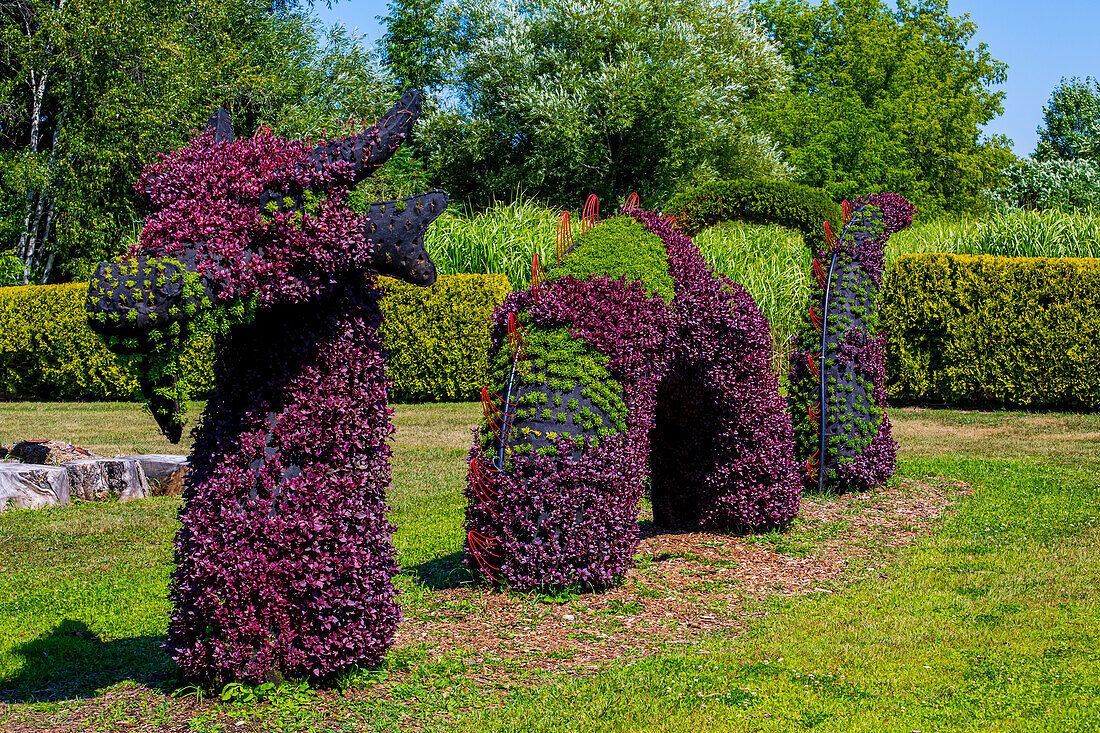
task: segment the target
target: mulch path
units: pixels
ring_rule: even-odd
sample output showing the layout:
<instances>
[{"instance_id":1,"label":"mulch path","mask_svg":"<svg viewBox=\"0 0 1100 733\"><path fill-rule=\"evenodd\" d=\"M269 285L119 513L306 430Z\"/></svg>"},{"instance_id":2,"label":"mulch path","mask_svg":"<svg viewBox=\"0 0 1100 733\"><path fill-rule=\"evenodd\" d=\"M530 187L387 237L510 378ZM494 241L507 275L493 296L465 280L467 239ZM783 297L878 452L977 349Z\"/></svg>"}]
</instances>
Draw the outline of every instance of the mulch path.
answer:
<instances>
[{"instance_id":1,"label":"mulch path","mask_svg":"<svg viewBox=\"0 0 1100 733\"><path fill-rule=\"evenodd\" d=\"M459 587L432 592L428 609L407 615L399 628L395 648L423 647L431 658L462 656L468 665L503 663L516 671L595 670L604 662L648 654L678 643L688 648L703 636L721 632L736 634L747 626L761 598L835 592L839 585L864 576L895 551L913 543L969 488L953 479L902 480L875 493L827 497L804 496L799 520L789 534L734 536L703 532L670 534L651 529L643 533L638 562L621 585L604 593L570 596L557 603L544 598Z\"/></svg>"}]
</instances>

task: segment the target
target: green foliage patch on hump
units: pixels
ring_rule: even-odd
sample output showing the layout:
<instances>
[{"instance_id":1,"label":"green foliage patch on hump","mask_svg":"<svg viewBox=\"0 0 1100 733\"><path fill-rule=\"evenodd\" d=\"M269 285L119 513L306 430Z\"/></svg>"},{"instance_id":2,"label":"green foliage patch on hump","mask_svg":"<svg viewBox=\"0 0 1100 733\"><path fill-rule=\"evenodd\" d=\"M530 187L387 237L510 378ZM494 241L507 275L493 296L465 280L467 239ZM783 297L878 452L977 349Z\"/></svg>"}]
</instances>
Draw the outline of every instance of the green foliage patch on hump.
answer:
<instances>
[{"instance_id":1,"label":"green foliage patch on hump","mask_svg":"<svg viewBox=\"0 0 1100 733\"><path fill-rule=\"evenodd\" d=\"M520 361L513 383L513 398L516 403L512 432L509 438L509 451L521 454L532 451L531 444L542 439L553 440L563 436L572 436L577 449L583 448L585 436L591 437L593 446L598 445L601 438L627 432L627 411L622 385L612 378L606 365L610 358L590 348L586 342L571 335L569 329L563 328L527 328L524 345L528 359ZM506 346L497 351L492 360L491 381L506 390L512 367L511 351ZM487 450L495 446L497 437L483 425L481 444ZM557 451L551 446L543 446L539 451L553 455ZM539 422L541 426L524 426L529 421ZM570 396L579 392L581 400Z\"/></svg>"},{"instance_id":2,"label":"green foliage patch on hump","mask_svg":"<svg viewBox=\"0 0 1100 733\"><path fill-rule=\"evenodd\" d=\"M614 279L624 275L630 280L641 282L652 292L669 302L675 297L674 282L668 270L667 252L663 241L631 216L622 215L612 218L579 236L570 254L556 267L548 273L546 279L552 280L569 274L585 281L602 275Z\"/></svg>"}]
</instances>

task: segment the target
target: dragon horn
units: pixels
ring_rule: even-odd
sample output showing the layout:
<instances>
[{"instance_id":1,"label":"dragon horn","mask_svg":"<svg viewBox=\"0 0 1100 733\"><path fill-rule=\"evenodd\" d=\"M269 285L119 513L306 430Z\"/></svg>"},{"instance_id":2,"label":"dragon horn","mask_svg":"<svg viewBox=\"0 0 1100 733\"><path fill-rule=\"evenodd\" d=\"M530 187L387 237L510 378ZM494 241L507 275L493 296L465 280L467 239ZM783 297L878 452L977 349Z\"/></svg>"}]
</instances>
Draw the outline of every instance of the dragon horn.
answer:
<instances>
[{"instance_id":1,"label":"dragon horn","mask_svg":"<svg viewBox=\"0 0 1100 733\"><path fill-rule=\"evenodd\" d=\"M206 128L207 131L213 131L215 144L228 143L233 143L234 136L231 113L227 109L219 108L212 113L208 121Z\"/></svg>"},{"instance_id":2,"label":"dragon horn","mask_svg":"<svg viewBox=\"0 0 1100 733\"><path fill-rule=\"evenodd\" d=\"M419 90L409 90L373 127L359 134L318 145L309 155L306 165L321 170L342 161L352 164L350 169L338 175L341 184L353 185L372 175L376 169L385 163L409 135L421 112L423 96Z\"/></svg>"}]
</instances>

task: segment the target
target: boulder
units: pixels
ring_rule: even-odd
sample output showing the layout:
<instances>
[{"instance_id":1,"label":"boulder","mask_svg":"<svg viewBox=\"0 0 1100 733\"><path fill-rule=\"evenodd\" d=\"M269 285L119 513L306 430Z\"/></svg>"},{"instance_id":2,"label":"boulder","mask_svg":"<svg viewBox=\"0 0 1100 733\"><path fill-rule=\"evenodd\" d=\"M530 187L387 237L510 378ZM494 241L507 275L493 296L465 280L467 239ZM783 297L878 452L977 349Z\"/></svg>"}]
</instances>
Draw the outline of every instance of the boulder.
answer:
<instances>
[{"instance_id":1,"label":"boulder","mask_svg":"<svg viewBox=\"0 0 1100 733\"><path fill-rule=\"evenodd\" d=\"M120 457L120 460L134 460L140 463L148 480L163 482L182 469L188 467L188 457L183 455L165 454L140 454Z\"/></svg>"},{"instance_id":2,"label":"boulder","mask_svg":"<svg viewBox=\"0 0 1100 733\"><path fill-rule=\"evenodd\" d=\"M68 471L62 467L17 463L0 463L0 513L10 508L24 508L29 509L68 504L70 500L70 484Z\"/></svg>"},{"instance_id":3,"label":"boulder","mask_svg":"<svg viewBox=\"0 0 1100 733\"><path fill-rule=\"evenodd\" d=\"M73 497L85 501L105 501L114 498L121 502L139 498L146 498L151 495L150 487L140 462L128 459L109 459L99 458L69 461L62 465L68 473Z\"/></svg>"}]
</instances>

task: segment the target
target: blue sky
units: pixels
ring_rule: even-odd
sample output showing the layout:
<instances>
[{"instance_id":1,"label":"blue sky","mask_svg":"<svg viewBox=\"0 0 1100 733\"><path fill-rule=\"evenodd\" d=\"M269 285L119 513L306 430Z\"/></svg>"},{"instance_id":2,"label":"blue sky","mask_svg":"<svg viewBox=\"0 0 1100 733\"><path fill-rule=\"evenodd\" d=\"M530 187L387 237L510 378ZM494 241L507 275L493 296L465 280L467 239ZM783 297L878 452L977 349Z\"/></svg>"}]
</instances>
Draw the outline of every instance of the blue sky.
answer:
<instances>
[{"instance_id":1,"label":"blue sky","mask_svg":"<svg viewBox=\"0 0 1100 733\"><path fill-rule=\"evenodd\" d=\"M1036 142L1036 129L1042 119L1042 108L1062 77L1100 77L1100 0L949 0L950 13L956 17L968 12L978 29L973 42L987 43L993 57L1008 64L1008 81L998 88L1006 94L1003 104L1005 112L987 125L986 131L991 134L1003 134L1013 139L1015 153L1023 158L1033 152ZM372 44L382 35L377 17L387 15L386 0L342 0L330 10L320 7L317 12L326 23L341 21L350 27L357 27L367 43Z\"/></svg>"}]
</instances>

